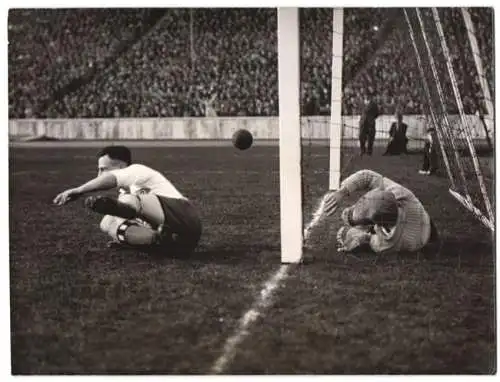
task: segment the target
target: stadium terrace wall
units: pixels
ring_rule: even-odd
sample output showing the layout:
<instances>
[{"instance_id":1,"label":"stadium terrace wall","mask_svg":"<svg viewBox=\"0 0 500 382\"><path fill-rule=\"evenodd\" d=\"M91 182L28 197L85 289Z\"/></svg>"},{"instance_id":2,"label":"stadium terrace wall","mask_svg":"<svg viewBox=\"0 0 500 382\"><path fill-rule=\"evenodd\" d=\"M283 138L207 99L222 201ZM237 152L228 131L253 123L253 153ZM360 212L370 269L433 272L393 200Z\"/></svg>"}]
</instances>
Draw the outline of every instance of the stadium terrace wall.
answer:
<instances>
[{"instance_id":1,"label":"stadium terrace wall","mask_svg":"<svg viewBox=\"0 0 500 382\"><path fill-rule=\"evenodd\" d=\"M233 133L238 129L248 129L254 136L255 140L271 140L278 139L278 117L229 117L227 118L156 118L134 119L121 118L111 119L15 119L9 120L9 135L12 140L24 139L43 136L60 140L224 140L231 139ZM329 117L302 117L302 137L310 139L328 139L329 133ZM417 115L404 116L404 121L408 126L407 136L414 139L421 139L425 134L427 122L425 117ZM344 127L343 137L347 139L356 139L358 134L359 116L343 116ZM378 118L376 123L377 139L387 138L390 127L395 117L391 115L386 115ZM485 139L485 134L480 119L474 115L467 116L473 131L473 139ZM451 121L459 120L459 116L452 116ZM493 126L489 126L489 132L493 131Z\"/></svg>"}]
</instances>

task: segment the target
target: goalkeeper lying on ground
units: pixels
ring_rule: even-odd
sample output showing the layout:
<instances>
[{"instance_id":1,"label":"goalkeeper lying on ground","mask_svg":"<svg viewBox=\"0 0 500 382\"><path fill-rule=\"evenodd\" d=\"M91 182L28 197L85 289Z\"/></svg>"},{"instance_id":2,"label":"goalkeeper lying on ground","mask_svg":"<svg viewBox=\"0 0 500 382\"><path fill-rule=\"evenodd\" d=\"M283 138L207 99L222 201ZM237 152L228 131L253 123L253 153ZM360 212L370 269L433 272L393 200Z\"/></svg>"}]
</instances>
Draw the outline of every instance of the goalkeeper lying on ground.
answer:
<instances>
[{"instance_id":1,"label":"goalkeeper lying on ground","mask_svg":"<svg viewBox=\"0 0 500 382\"><path fill-rule=\"evenodd\" d=\"M407 251L418 251L424 249L436 249L439 241L438 233L429 215L421 203L411 191L395 182L371 170L360 170L343 181L339 190L328 192L322 200L312 224L306 228L305 236L307 249L307 239L312 229L321 219L334 213L346 196L357 191L368 191L354 205L343 210L341 217L344 224L337 232L337 248L339 252L350 252L358 249L369 248L377 253Z\"/></svg>"},{"instance_id":2,"label":"goalkeeper lying on ground","mask_svg":"<svg viewBox=\"0 0 500 382\"><path fill-rule=\"evenodd\" d=\"M98 176L79 187L68 189L55 197L54 204L62 205L74 200L79 197L94 192L118 188L120 192L118 199L105 196L89 196L85 201L85 205L91 210L104 216L100 224L101 230L113 239L112 244L151 249L155 248L163 251L167 254L191 252L198 244L202 230L198 212L189 200L182 195L162 174L142 164L132 163L130 150L124 146L107 146L98 155Z\"/></svg>"}]
</instances>

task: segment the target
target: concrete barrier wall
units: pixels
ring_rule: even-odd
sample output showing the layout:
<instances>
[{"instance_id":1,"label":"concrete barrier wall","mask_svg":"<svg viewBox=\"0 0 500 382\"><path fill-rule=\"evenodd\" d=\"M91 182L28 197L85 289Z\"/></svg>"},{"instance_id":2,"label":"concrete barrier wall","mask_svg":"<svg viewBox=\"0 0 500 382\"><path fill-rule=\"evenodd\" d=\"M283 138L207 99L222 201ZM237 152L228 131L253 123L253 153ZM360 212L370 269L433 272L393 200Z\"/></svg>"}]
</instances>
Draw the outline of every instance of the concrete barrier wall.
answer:
<instances>
[{"instance_id":1,"label":"concrete barrier wall","mask_svg":"<svg viewBox=\"0 0 500 382\"><path fill-rule=\"evenodd\" d=\"M9 134L11 138L37 137L42 135L63 140L224 140L231 139L233 133L239 129L247 129L254 135L255 139L278 139L279 131L279 121L277 117L231 117L229 118L155 118L133 119L124 118L108 119L15 119L9 120ZM302 117L302 134L303 138L320 139L328 139L330 126L329 117ZM413 115L404 117L404 121L408 126L407 136L417 139L424 137L427 126L427 122L425 116ZM358 137L359 116L343 116L343 137L349 139ZM381 139L387 138L391 123L394 121L394 116L379 116L376 122L377 138ZM481 122L477 116L466 116L472 128L473 138L483 139L485 135ZM456 124L460 116L451 116L450 121ZM493 126L489 126L489 130L493 132Z\"/></svg>"}]
</instances>

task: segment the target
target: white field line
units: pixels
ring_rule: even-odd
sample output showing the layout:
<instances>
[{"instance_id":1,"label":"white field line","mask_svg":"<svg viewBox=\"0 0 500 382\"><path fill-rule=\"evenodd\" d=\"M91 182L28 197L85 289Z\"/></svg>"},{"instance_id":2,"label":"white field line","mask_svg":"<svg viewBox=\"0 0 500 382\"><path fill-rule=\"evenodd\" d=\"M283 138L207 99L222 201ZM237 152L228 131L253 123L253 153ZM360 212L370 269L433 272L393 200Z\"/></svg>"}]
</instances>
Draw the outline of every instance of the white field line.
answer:
<instances>
[{"instance_id":1,"label":"white field line","mask_svg":"<svg viewBox=\"0 0 500 382\"><path fill-rule=\"evenodd\" d=\"M221 356L217 359L210 370L210 374L218 374L223 373L227 366L232 360L236 354L238 347L250 333L250 328L260 315L273 304L274 300L273 298L275 290L279 287L281 282L286 278L292 264L283 264L278 270L264 285L264 287L261 291L259 296L254 302L252 306L242 317L239 322L239 325L234 334L227 339Z\"/></svg>"}]
</instances>

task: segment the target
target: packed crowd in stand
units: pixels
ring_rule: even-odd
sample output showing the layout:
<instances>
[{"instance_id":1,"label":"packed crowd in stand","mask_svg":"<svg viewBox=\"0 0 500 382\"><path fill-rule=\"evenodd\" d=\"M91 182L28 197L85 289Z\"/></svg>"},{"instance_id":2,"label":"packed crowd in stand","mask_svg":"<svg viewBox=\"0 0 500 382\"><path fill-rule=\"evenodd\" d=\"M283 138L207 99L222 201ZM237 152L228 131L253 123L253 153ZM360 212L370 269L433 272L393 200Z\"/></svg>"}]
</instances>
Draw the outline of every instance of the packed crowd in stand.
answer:
<instances>
[{"instance_id":1,"label":"packed crowd in stand","mask_svg":"<svg viewBox=\"0 0 500 382\"><path fill-rule=\"evenodd\" d=\"M11 10L9 16L9 117L16 118L151 117L203 116L272 116L278 114L277 15L275 9L173 9L161 10L131 9ZM373 8L369 9L345 9L343 47L343 114L359 114L367 95L376 93L382 114L392 114L398 109L407 114L416 114L424 112L419 72L402 10ZM303 115L330 114L331 63L332 59L332 9L302 9L300 13L301 59L301 102ZM460 10L440 11L466 110L472 113L477 110L476 99L482 97L472 54ZM491 88L493 84L493 17L491 8L474 8L471 13L483 64ZM449 77L444 64L438 66L445 88ZM458 47L460 42L464 45L465 59L461 61ZM464 72L473 74L469 82ZM456 41L455 34L463 37Z\"/></svg>"}]
</instances>

